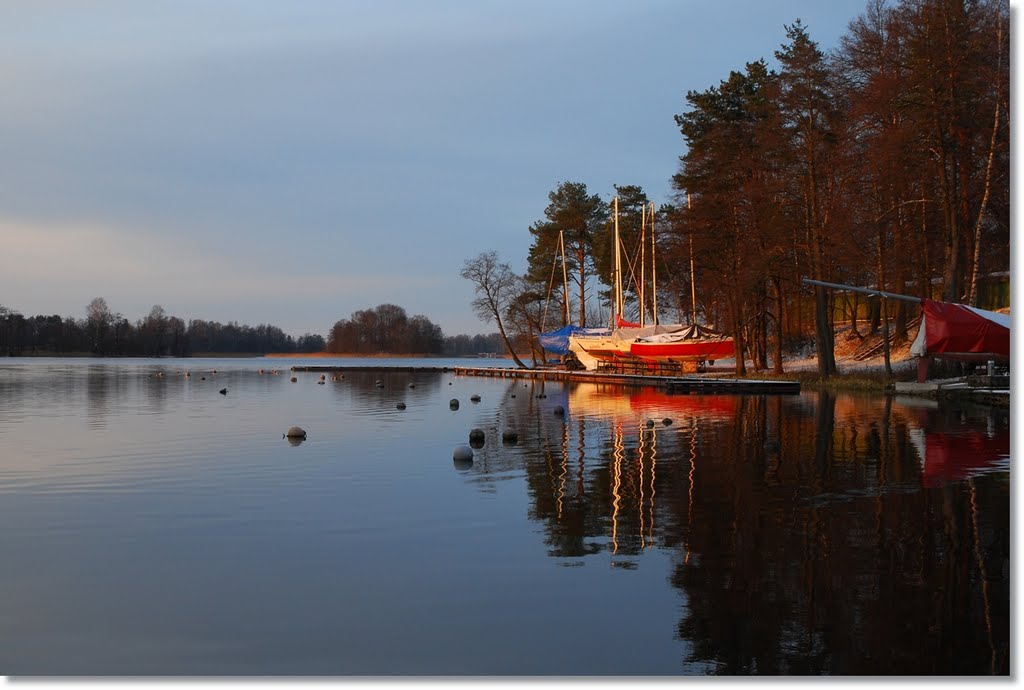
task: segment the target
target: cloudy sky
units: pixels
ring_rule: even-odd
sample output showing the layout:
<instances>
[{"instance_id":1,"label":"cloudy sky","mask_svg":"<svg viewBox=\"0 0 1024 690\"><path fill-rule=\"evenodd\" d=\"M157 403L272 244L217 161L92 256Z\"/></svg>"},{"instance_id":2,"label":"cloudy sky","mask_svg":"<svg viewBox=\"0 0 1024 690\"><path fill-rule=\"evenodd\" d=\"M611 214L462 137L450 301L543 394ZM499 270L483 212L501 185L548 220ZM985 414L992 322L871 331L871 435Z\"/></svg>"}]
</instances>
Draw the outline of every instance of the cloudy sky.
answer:
<instances>
[{"instance_id":1,"label":"cloudy sky","mask_svg":"<svg viewBox=\"0 0 1024 690\"><path fill-rule=\"evenodd\" d=\"M472 287L458 275L464 260L492 248L518 271L524 270L532 223L542 218L548 193L563 181L581 182L610 200L614 184L640 184L655 202L668 201L683 142L672 117L685 109L685 92L712 87L749 61L766 58L785 41L784 25L800 18L822 48L829 51L866 6L866 0L670 0L344 1L176 0L28 0L0 3L0 304L24 313L84 317L86 304L97 295L133 322L157 304L180 318L274 324L293 334L321 333L353 311L389 302L432 319L446 334L491 332L471 314Z\"/></svg>"}]
</instances>

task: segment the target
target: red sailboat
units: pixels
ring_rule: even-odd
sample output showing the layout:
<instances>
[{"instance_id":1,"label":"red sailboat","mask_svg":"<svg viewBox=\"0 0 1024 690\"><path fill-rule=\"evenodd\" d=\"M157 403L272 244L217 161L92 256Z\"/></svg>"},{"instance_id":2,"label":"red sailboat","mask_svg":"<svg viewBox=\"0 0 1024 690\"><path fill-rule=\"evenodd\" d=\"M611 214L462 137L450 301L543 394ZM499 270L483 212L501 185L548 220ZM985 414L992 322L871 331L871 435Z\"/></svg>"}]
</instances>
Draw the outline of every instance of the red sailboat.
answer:
<instances>
[{"instance_id":1,"label":"red sailboat","mask_svg":"<svg viewBox=\"0 0 1024 690\"><path fill-rule=\"evenodd\" d=\"M637 338L630 344L630 354L643 360L665 364L682 364L687 369L697 369L707 362L712 363L716 360L734 356L735 350L733 338L698 324L694 322L688 327L668 333L659 333ZM697 310L695 284L692 235L690 241L690 267L692 306L692 318L695 319ZM689 194L687 200L689 208Z\"/></svg>"},{"instance_id":2,"label":"red sailboat","mask_svg":"<svg viewBox=\"0 0 1024 690\"><path fill-rule=\"evenodd\" d=\"M630 354L648 361L675 363L697 362L695 363L712 362L735 355L734 340L730 337L701 326L695 323L682 331L652 335L634 340L630 345Z\"/></svg>"}]
</instances>

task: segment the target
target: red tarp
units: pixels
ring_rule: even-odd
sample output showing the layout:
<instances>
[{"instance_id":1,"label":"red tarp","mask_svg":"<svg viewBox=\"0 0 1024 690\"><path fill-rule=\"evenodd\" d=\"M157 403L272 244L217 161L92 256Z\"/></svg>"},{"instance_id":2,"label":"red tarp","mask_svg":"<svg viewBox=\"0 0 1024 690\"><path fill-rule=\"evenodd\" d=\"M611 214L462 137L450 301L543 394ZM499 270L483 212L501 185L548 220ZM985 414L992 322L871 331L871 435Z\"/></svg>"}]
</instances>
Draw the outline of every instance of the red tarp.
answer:
<instances>
[{"instance_id":1,"label":"red tarp","mask_svg":"<svg viewBox=\"0 0 1024 690\"><path fill-rule=\"evenodd\" d=\"M923 299L923 316L919 333L911 349L911 353L920 357L934 356L968 360L1010 359L1010 316L962 305Z\"/></svg>"}]
</instances>

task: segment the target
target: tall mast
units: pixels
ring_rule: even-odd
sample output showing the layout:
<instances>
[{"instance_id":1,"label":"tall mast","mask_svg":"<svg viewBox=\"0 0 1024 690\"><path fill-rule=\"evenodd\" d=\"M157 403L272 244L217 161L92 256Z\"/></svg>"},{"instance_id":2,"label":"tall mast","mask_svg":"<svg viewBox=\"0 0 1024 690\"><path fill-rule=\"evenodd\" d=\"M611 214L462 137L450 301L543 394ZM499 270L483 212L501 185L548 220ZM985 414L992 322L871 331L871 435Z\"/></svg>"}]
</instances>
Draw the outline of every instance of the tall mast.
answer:
<instances>
[{"instance_id":1,"label":"tall mast","mask_svg":"<svg viewBox=\"0 0 1024 690\"><path fill-rule=\"evenodd\" d=\"M639 260L640 266L640 274L638 294L639 300L639 319L640 327L644 327L645 323L645 259L646 237L646 203L642 208L642 218L640 244L640 256Z\"/></svg>"},{"instance_id":2,"label":"tall mast","mask_svg":"<svg viewBox=\"0 0 1024 690\"><path fill-rule=\"evenodd\" d=\"M614 262L615 284L613 287L614 293L613 324L613 328L617 327L617 322L622 312L621 262L620 253L620 246L618 218L618 198L616 195L613 200L614 214L614 240L615 258Z\"/></svg>"},{"instance_id":3,"label":"tall mast","mask_svg":"<svg viewBox=\"0 0 1024 690\"><path fill-rule=\"evenodd\" d=\"M657 326L657 316L658 312L657 307L656 257L655 250L656 246L655 239L655 203L651 202L650 218L651 232L652 275L652 324Z\"/></svg>"},{"instance_id":4,"label":"tall mast","mask_svg":"<svg viewBox=\"0 0 1024 690\"><path fill-rule=\"evenodd\" d=\"M690 267L691 289L692 302L691 323L696 324L697 303L696 299L694 266L693 243L693 231L692 218L688 217L690 229L689 238L689 253ZM688 212L691 208L691 199L689 191L687 194L687 204Z\"/></svg>"},{"instance_id":5,"label":"tall mast","mask_svg":"<svg viewBox=\"0 0 1024 690\"><path fill-rule=\"evenodd\" d=\"M570 319L567 273L565 256L564 237L563 232L560 228L559 233L559 240L561 255L561 260L563 276L563 306L564 316L563 325L570 325Z\"/></svg>"}]
</instances>

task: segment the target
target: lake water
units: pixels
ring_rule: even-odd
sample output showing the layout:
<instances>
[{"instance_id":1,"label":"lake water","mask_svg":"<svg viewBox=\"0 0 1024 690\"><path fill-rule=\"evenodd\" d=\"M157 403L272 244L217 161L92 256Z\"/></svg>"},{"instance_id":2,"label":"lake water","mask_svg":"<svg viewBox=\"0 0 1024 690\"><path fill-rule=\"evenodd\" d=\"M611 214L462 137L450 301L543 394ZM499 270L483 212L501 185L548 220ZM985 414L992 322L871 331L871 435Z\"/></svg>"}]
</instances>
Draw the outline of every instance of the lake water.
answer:
<instances>
[{"instance_id":1,"label":"lake water","mask_svg":"<svg viewBox=\"0 0 1024 690\"><path fill-rule=\"evenodd\" d=\"M320 386L318 374L289 372L290 360L113 360L9 359L0 367L0 675L486 675L1005 674L1009 673L1010 585L1009 415L1004 409L951 407L877 396L694 396L601 384L568 385L423 372L353 373ZM477 427L487 436L471 463L455 462L452 451ZM293 445L282 434L296 423L309 432L306 441ZM501 441L505 430L518 432L517 444Z\"/></svg>"}]
</instances>

